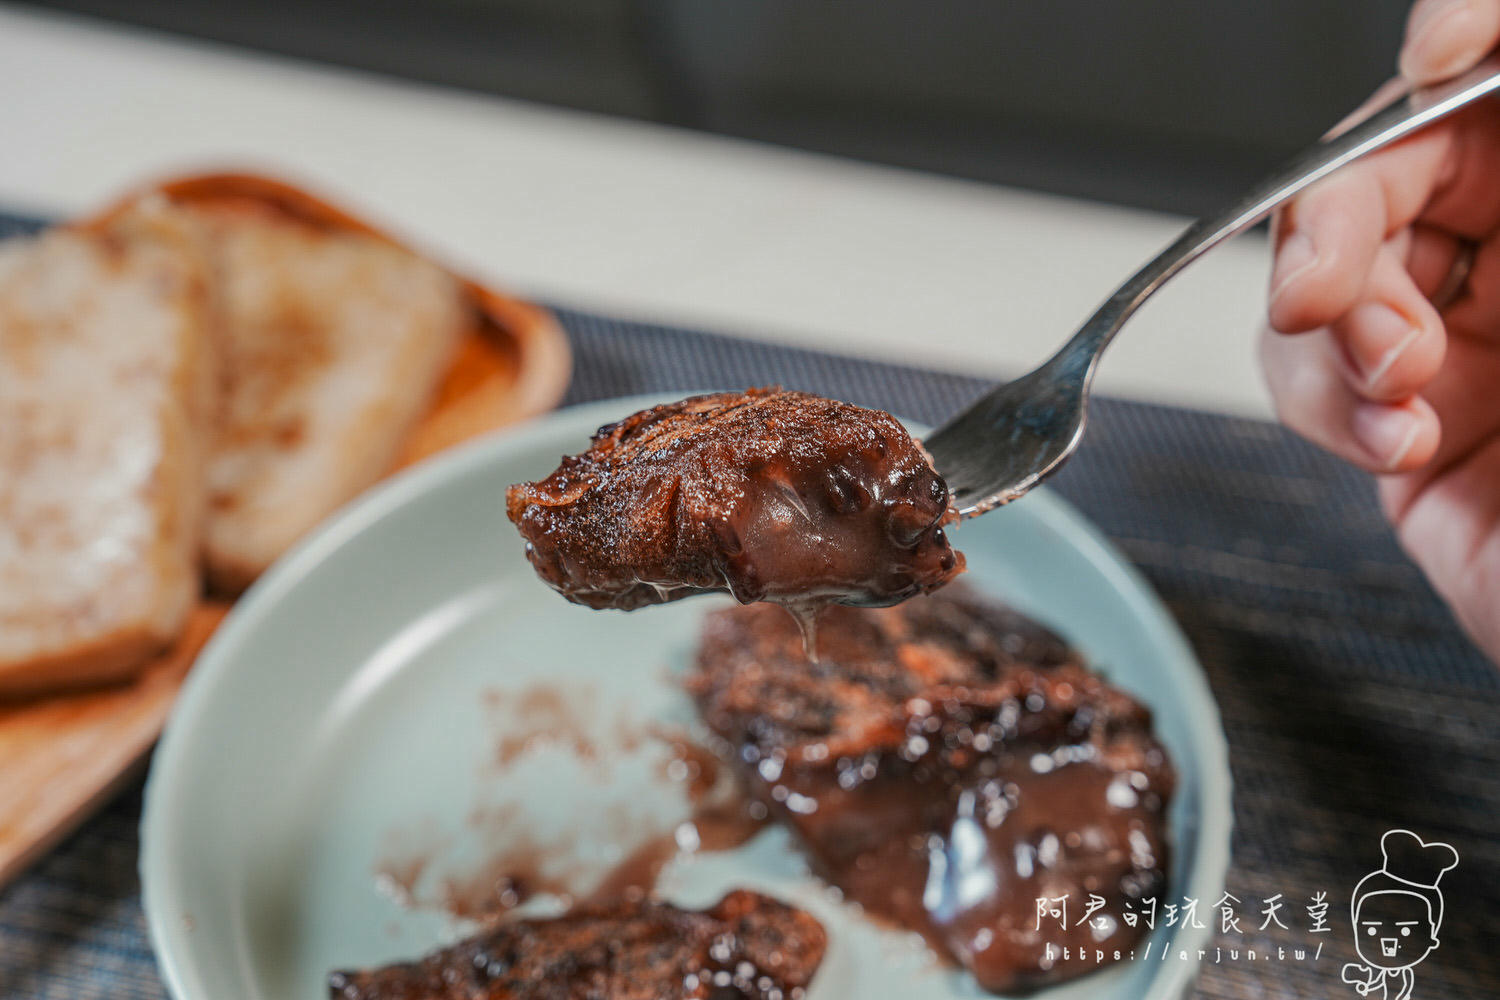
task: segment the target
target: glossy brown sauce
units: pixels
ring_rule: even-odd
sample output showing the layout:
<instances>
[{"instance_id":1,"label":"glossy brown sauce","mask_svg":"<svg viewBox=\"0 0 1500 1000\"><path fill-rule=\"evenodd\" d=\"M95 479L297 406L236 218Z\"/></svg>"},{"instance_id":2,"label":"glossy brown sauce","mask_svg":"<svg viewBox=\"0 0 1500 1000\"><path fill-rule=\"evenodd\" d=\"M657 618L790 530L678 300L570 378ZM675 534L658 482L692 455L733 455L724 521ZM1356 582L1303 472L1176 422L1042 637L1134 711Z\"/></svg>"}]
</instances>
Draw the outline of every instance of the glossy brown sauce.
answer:
<instances>
[{"instance_id":1,"label":"glossy brown sauce","mask_svg":"<svg viewBox=\"0 0 1500 1000\"><path fill-rule=\"evenodd\" d=\"M888 610L829 609L821 664L809 663L790 624L761 608L733 608L710 617L691 687L712 730L736 746L741 773L773 817L793 830L817 872L870 913L920 932L940 952L970 970L982 987L999 992L1032 989L1085 970L1055 964L1056 949L1081 946L1126 954L1145 930L1124 921L1127 907L1164 889L1167 858L1165 811L1175 777L1142 706L1085 669L1064 643L1038 626L953 587ZM1068 897L1067 926L1038 914L1038 898ZM1102 903L1088 921L1080 921L1092 895Z\"/></svg>"},{"instance_id":2,"label":"glossy brown sauce","mask_svg":"<svg viewBox=\"0 0 1500 1000\"><path fill-rule=\"evenodd\" d=\"M1162 834L1160 795L1144 771L1117 771L1090 761L1068 763L1047 774L1035 773L1028 762L1014 759L941 778L886 763L869 786L853 793L804 774L766 787L764 794L779 818L797 830L817 872L871 912L921 933L938 950L971 971L982 987L998 992L1029 990L1056 980L1053 947L1128 952L1145 930L1128 926L1123 919L1126 906L1163 890L1166 849ZM1067 897L1068 924L1038 916L1037 899ZM812 814L777 801L779 788L816 805ZM1126 790L1138 805L1122 809L1111 806L1112 787ZM1090 894L1104 901L1089 924L1079 926Z\"/></svg>"},{"instance_id":3,"label":"glossy brown sauce","mask_svg":"<svg viewBox=\"0 0 1500 1000\"><path fill-rule=\"evenodd\" d=\"M963 559L950 545L942 528L952 517L947 488L916 441L890 414L798 392L756 389L696 397L647 410L600 429L586 452L564 458L556 471L540 481L512 486L507 495L507 513L527 542L527 556L542 579L570 600L592 607L628 610L712 591L728 591L741 603L772 602L788 607L810 636L817 609L830 604L887 606L942 586L963 569Z\"/></svg>"}]
</instances>

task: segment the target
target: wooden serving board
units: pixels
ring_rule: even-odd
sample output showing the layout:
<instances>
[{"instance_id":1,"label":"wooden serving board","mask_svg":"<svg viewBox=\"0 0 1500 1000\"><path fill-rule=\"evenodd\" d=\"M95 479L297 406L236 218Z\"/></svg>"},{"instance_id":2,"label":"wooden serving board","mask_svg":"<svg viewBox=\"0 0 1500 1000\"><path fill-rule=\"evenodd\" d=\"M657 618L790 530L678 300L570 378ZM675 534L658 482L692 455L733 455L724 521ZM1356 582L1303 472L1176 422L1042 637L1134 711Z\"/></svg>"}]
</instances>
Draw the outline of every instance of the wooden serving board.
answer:
<instances>
[{"instance_id":1,"label":"wooden serving board","mask_svg":"<svg viewBox=\"0 0 1500 1000\"><path fill-rule=\"evenodd\" d=\"M205 599L193 614L182 637L173 648L150 663L135 680L125 685L0 704L0 887L22 871L106 801L138 769L160 733L178 691L196 657L230 607L228 602ZM549 410L561 401L572 365L566 338L553 317L542 308L507 296L459 276L473 307L474 324L437 392L431 410L411 434L393 471L461 441ZM143 193L154 191L179 202L231 201L282 212L319 227L357 232L396 244L394 239L301 189L269 178L245 174L206 174L179 178L151 186L77 225L94 226Z\"/></svg>"}]
</instances>

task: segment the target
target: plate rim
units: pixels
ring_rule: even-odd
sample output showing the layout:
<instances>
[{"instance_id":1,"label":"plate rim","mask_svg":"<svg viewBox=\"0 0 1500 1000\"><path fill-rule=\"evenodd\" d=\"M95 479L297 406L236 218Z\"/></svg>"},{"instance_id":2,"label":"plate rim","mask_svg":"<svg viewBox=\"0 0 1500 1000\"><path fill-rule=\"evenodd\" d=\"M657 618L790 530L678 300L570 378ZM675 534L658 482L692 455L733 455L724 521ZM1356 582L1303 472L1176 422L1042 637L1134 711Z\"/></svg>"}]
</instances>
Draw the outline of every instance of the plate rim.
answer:
<instances>
[{"instance_id":1,"label":"plate rim","mask_svg":"<svg viewBox=\"0 0 1500 1000\"><path fill-rule=\"evenodd\" d=\"M180 691L154 753L144 789L137 868L149 939L163 983L174 1000L206 1000L190 992L184 976L192 944L167 897L172 886L172 817L179 812L183 770L191 763L187 742L193 734L192 722L220 674L232 666L232 651L300 581L328 557L393 512L438 488L527 447L529 439L557 423L602 426L627 413L694 393L660 392L610 398L561 408L479 436L420 461L382 481L340 509L285 554L243 594L201 652ZM1227 885L1233 825L1233 781L1222 717L1203 668L1185 635L1150 584L1090 519L1052 490L1039 486L1030 505L1039 519L1055 528L1064 526L1083 556L1105 576L1160 645L1188 667L1180 681L1189 688L1183 693L1200 707L1199 715L1188 723L1200 739L1198 762L1203 776L1197 857L1186 878L1190 885L1205 879L1219 892ZM1201 965L1197 961L1172 962L1149 984L1167 998L1185 997L1193 987ZM1192 954L1209 944L1213 928L1182 927L1172 943Z\"/></svg>"}]
</instances>

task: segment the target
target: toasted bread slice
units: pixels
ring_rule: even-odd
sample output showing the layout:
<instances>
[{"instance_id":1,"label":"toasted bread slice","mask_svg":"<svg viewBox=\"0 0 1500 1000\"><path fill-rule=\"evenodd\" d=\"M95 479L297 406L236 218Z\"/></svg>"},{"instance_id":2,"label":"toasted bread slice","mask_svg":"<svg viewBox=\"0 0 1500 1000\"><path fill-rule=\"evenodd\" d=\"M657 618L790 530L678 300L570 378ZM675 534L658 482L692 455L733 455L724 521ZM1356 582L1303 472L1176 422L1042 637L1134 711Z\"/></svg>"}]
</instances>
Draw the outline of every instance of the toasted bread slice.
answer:
<instances>
[{"instance_id":1,"label":"toasted bread slice","mask_svg":"<svg viewBox=\"0 0 1500 1000\"><path fill-rule=\"evenodd\" d=\"M458 281L420 257L365 235L321 229L258 205L184 205L204 230L215 271L223 320L221 330L223 424L208 461L209 507L204 560L212 587L228 593L243 589L298 538L385 473L394 462L404 438L425 411L470 320Z\"/></svg>"},{"instance_id":2,"label":"toasted bread slice","mask_svg":"<svg viewBox=\"0 0 1500 1000\"><path fill-rule=\"evenodd\" d=\"M212 386L209 285L205 265L190 232L168 213L150 208L135 211L97 232L57 231L0 246L0 692L10 696L127 677L177 636L200 590L197 563L204 493L201 473Z\"/></svg>"}]
</instances>

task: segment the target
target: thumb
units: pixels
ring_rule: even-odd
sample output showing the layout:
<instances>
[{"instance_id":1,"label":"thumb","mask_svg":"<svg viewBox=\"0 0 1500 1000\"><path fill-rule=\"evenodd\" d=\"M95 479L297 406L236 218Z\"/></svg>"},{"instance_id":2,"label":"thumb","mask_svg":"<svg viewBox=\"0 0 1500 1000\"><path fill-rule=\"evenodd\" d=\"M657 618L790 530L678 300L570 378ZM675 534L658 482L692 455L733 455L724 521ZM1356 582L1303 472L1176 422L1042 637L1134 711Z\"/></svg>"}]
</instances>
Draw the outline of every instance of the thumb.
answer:
<instances>
[{"instance_id":1,"label":"thumb","mask_svg":"<svg viewBox=\"0 0 1500 1000\"><path fill-rule=\"evenodd\" d=\"M1413 85L1427 84L1451 77L1472 67L1500 43L1500 0L1418 0L1409 14L1405 41L1399 59L1401 74Z\"/></svg>"}]
</instances>

